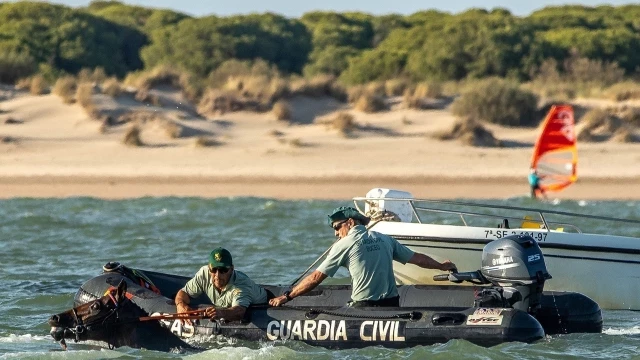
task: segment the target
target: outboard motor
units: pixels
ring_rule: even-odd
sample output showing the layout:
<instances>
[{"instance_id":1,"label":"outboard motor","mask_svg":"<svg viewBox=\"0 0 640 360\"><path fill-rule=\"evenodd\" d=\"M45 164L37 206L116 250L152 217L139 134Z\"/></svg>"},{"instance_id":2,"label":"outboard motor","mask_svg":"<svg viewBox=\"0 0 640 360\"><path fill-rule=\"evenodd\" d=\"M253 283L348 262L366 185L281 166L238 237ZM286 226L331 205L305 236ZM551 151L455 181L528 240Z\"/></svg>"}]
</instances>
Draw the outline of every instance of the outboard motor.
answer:
<instances>
[{"instance_id":1,"label":"outboard motor","mask_svg":"<svg viewBox=\"0 0 640 360\"><path fill-rule=\"evenodd\" d=\"M536 241L532 237L525 235L512 235L491 242L484 247L482 257L482 266L480 272L485 279L502 290L501 298L512 307L534 314L540 305L540 301L545 281L552 277L547 270L542 252ZM482 298L476 301L482 303Z\"/></svg>"},{"instance_id":2,"label":"outboard motor","mask_svg":"<svg viewBox=\"0 0 640 360\"><path fill-rule=\"evenodd\" d=\"M476 295L474 307L498 307L513 308L534 314L539 307L545 281L552 278L547 270L542 252L536 241L532 237L525 235L511 235L501 239L490 242L483 249L481 270L470 272L434 276L435 281L447 280L458 283L463 281L467 281L476 284L491 284L495 286L485 287Z\"/></svg>"}]
</instances>

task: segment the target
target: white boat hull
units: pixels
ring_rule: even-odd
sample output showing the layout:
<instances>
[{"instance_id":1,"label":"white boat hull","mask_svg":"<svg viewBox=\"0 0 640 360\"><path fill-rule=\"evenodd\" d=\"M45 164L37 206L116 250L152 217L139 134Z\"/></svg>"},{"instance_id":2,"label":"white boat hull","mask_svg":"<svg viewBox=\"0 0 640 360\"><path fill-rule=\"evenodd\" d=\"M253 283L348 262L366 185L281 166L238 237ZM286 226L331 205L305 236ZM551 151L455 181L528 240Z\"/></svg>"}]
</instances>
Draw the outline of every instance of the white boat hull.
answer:
<instances>
[{"instance_id":1,"label":"white boat hull","mask_svg":"<svg viewBox=\"0 0 640 360\"><path fill-rule=\"evenodd\" d=\"M623 309L640 310L640 243L638 239L618 236L572 233L532 229L502 229L462 226L393 222L380 222L374 226L372 230L391 235L413 250L430 255L439 261L449 259L457 265L459 271L473 271L481 268L482 248L490 241L514 234L529 234L537 240L544 254L548 270L553 278L545 283L545 290L570 291L582 293L594 300L604 309ZM413 265L394 264L397 281L403 284L434 284L432 276L442 272L423 269Z\"/></svg>"}]
</instances>

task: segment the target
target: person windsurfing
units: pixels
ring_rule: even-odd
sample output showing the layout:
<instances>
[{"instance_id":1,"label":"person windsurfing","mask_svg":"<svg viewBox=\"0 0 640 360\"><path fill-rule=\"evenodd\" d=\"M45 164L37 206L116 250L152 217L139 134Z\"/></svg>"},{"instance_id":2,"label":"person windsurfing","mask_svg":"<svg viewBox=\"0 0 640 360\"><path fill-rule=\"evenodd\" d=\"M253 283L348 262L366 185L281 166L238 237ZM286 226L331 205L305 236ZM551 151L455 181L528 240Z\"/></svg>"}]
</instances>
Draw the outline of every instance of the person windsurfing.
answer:
<instances>
[{"instance_id":1,"label":"person windsurfing","mask_svg":"<svg viewBox=\"0 0 640 360\"><path fill-rule=\"evenodd\" d=\"M546 200L547 197L545 192L540 186L540 182L541 176L538 175L536 169L531 167L528 177L529 184L531 188L531 190L530 194L531 198L536 199L539 192Z\"/></svg>"}]
</instances>

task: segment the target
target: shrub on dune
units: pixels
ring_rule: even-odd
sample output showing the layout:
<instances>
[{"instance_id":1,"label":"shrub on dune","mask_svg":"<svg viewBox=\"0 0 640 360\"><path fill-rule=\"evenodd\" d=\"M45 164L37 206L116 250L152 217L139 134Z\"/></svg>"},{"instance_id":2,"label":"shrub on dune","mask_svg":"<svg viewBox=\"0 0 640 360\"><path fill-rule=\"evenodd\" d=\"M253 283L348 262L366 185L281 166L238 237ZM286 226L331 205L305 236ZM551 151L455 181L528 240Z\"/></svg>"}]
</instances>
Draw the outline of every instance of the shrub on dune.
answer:
<instances>
[{"instance_id":1,"label":"shrub on dune","mask_svg":"<svg viewBox=\"0 0 640 360\"><path fill-rule=\"evenodd\" d=\"M194 144L193 142L194 147L198 148L207 147L218 146L222 144L217 140L211 137L199 136L194 139Z\"/></svg>"},{"instance_id":2,"label":"shrub on dune","mask_svg":"<svg viewBox=\"0 0 640 360\"><path fill-rule=\"evenodd\" d=\"M48 89L48 84L44 77L41 75L36 75L31 78L31 80L29 86L29 92L33 95L41 95L46 93Z\"/></svg>"},{"instance_id":3,"label":"shrub on dune","mask_svg":"<svg viewBox=\"0 0 640 360\"><path fill-rule=\"evenodd\" d=\"M172 139L176 139L182 136L183 128L181 125L169 120L164 120L161 125L168 137Z\"/></svg>"},{"instance_id":4,"label":"shrub on dune","mask_svg":"<svg viewBox=\"0 0 640 360\"><path fill-rule=\"evenodd\" d=\"M640 108L627 108L621 112L620 117L623 122L628 125L636 128L640 128Z\"/></svg>"},{"instance_id":5,"label":"shrub on dune","mask_svg":"<svg viewBox=\"0 0 640 360\"><path fill-rule=\"evenodd\" d=\"M272 112L277 120L282 121L288 121L292 120L292 113L290 105L285 101L281 100L277 102L276 102L273 107Z\"/></svg>"},{"instance_id":6,"label":"shrub on dune","mask_svg":"<svg viewBox=\"0 0 640 360\"><path fill-rule=\"evenodd\" d=\"M133 147L138 147L143 145L143 143L140 137L140 135L141 131L139 127L134 125L134 126L129 127L125 133L125 134L122 141L125 145Z\"/></svg>"},{"instance_id":7,"label":"shrub on dune","mask_svg":"<svg viewBox=\"0 0 640 360\"><path fill-rule=\"evenodd\" d=\"M413 96L417 98L438 98L442 96L442 84L435 82L426 83L428 82L423 82L416 85Z\"/></svg>"},{"instance_id":8,"label":"shrub on dune","mask_svg":"<svg viewBox=\"0 0 640 360\"><path fill-rule=\"evenodd\" d=\"M84 82L77 85L75 97L77 102L84 108L87 109L94 107L93 96L93 92L94 88L91 83Z\"/></svg>"},{"instance_id":9,"label":"shrub on dune","mask_svg":"<svg viewBox=\"0 0 640 360\"><path fill-rule=\"evenodd\" d=\"M100 67L96 67L91 75L91 79L95 82L99 84L103 82L107 79L107 76L105 71L104 68Z\"/></svg>"},{"instance_id":10,"label":"shrub on dune","mask_svg":"<svg viewBox=\"0 0 640 360\"><path fill-rule=\"evenodd\" d=\"M403 95L405 91L409 86L408 81L404 79L391 79L386 81L385 81L384 85L385 89L385 95L390 97L395 96L399 96Z\"/></svg>"},{"instance_id":11,"label":"shrub on dune","mask_svg":"<svg viewBox=\"0 0 640 360\"><path fill-rule=\"evenodd\" d=\"M62 98L63 102L67 104L71 104L75 101L74 97L76 90L76 79L71 76L63 76L65 77L58 78L52 90L52 92Z\"/></svg>"},{"instance_id":12,"label":"shrub on dune","mask_svg":"<svg viewBox=\"0 0 640 360\"><path fill-rule=\"evenodd\" d=\"M121 86L119 82L116 78L112 77L105 80L102 84L102 90L103 92L111 97L116 97L120 95L122 91L122 90Z\"/></svg>"},{"instance_id":13,"label":"shrub on dune","mask_svg":"<svg viewBox=\"0 0 640 360\"><path fill-rule=\"evenodd\" d=\"M452 106L452 112L456 115L462 117L469 117L492 123L509 126L528 126L535 125L540 120L538 115L537 108L538 99L536 95L529 91L520 88L518 84L503 79L495 78L491 78L479 82L469 89L464 92L459 98L455 100Z\"/></svg>"},{"instance_id":14,"label":"shrub on dune","mask_svg":"<svg viewBox=\"0 0 640 360\"><path fill-rule=\"evenodd\" d=\"M135 95L135 100L146 104L149 104L160 107L162 106L162 103L159 96L155 94L149 92L149 90L143 88L143 89L138 90Z\"/></svg>"},{"instance_id":15,"label":"shrub on dune","mask_svg":"<svg viewBox=\"0 0 640 360\"><path fill-rule=\"evenodd\" d=\"M616 84L605 90L605 94L606 92L610 98L616 101L635 100L640 99L640 84L631 81L627 81Z\"/></svg>"},{"instance_id":16,"label":"shrub on dune","mask_svg":"<svg viewBox=\"0 0 640 360\"><path fill-rule=\"evenodd\" d=\"M610 140L614 142L625 143L632 143L637 141L637 140L633 132L629 127L625 126L623 126L616 130L611 137Z\"/></svg>"},{"instance_id":17,"label":"shrub on dune","mask_svg":"<svg viewBox=\"0 0 640 360\"><path fill-rule=\"evenodd\" d=\"M236 96L230 92L214 89L208 89L202 97L198 105L198 112L203 115L218 114L224 114L228 112L237 111L241 109L240 101L238 101Z\"/></svg>"},{"instance_id":18,"label":"shrub on dune","mask_svg":"<svg viewBox=\"0 0 640 360\"><path fill-rule=\"evenodd\" d=\"M584 115L580 121L583 130L588 130L592 132L598 132L605 133L609 134L615 132L621 125L621 121L614 115L609 111L605 109L599 108L595 108L590 110Z\"/></svg>"},{"instance_id":19,"label":"shrub on dune","mask_svg":"<svg viewBox=\"0 0 640 360\"><path fill-rule=\"evenodd\" d=\"M335 116L331 122L331 126L338 131L344 135L351 133L352 131L356 129L356 124L353 115L346 112L340 112Z\"/></svg>"},{"instance_id":20,"label":"shrub on dune","mask_svg":"<svg viewBox=\"0 0 640 360\"><path fill-rule=\"evenodd\" d=\"M598 137L593 134L592 130L586 127L584 127L578 131L577 138L578 141L583 142L593 142L598 140Z\"/></svg>"},{"instance_id":21,"label":"shrub on dune","mask_svg":"<svg viewBox=\"0 0 640 360\"><path fill-rule=\"evenodd\" d=\"M366 113L373 113L381 111L387 109L383 98L375 95L364 93L353 106L357 109Z\"/></svg>"},{"instance_id":22,"label":"shrub on dune","mask_svg":"<svg viewBox=\"0 0 640 360\"><path fill-rule=\"evenodd\" d=\"M460 119L454 123L453 127L448 131L440 132L433 135L433 137L442 140L458 140L466 145L484 147L499 147L503 146L502 141L494 137L493 133L485 128L481 123L470 117Z\"/></svg>"},{"instance_id":23,"label":"shrub on dune","mask_svg":"<svg viewBox=\"0 0 640 360\"><path fill-rule=\"evenodd\" d=\"M329 96L341 101L345 101L347 98L347 94L345 89L337 83L335 76L324 74L314 75L311 79L300 78L290 81L290 90L292 95L302 95L312 97L318 97Z\"/></svg>"},{"instance_id":24,"label":"shrub on dune","mask_svg":"<svg viewBox=\"0 0 640 360\"><path fill-rule=\"evenodd\" d=\"M304 144L301 139L297 138L295 138L290 140L289 140L288 144L292 147L298 148L304 146Z\"/></svg>"}]
</instances>

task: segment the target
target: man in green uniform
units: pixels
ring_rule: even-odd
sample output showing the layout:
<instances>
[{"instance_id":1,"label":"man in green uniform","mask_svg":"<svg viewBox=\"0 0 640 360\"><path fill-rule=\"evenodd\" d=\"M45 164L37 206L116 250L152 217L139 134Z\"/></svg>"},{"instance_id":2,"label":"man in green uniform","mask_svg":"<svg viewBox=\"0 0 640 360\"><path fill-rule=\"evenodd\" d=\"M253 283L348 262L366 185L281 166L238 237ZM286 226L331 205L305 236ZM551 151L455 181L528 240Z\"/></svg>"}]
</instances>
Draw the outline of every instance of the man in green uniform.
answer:
<instances>
[{"instance_id":1,"label":"man in green uniform","mask_svg":"<svg viewBox=\"0 0 640 360\"><path fill-rule=\"evenodd\" d=\"M279 306L313 289L329 276L333 276L341 265L349 269L352 280L352 299L351 306L357 307L368 306L399 306L399 298L393 271L393 259L404 264L409 263L417 265L424 268L451 271L456 270L456 266L450 261L440 263L428 256L414 252L390 236L369 230L364 226L369 223L370 219L351 207L338 207L329 217L329 224L334 230L335 235L339 239L332 247L323 263L312 273L291 290L286 292L281 296L270 300L271 306Z\"/></svg>"},{"instance_id":2,"label":"man in green uniform","mask_svg":"<svg viewBox=\"0 0 640 360\"><path fill-rule=\"evenodd\" d=\"M178 314L191 310L189 306L191 298L195 298L205 292L214 306L205 309L205 316L214 320L223 318L228 321L241 320L247 308L253 304L263 304L267 302L267 294L265 290L254 282L245 274L234 269L231 255L228 250L221 248L216 248L209 254L209 264L202 267L190 281L176 294L175 301ZM189 320L184 320L190 324Z\"/></svg>"}]
</instances>

